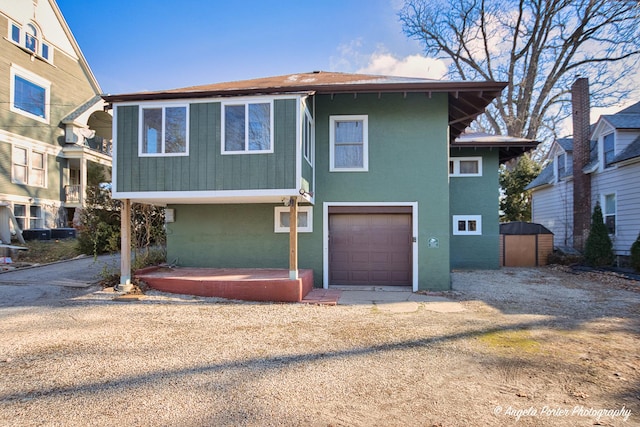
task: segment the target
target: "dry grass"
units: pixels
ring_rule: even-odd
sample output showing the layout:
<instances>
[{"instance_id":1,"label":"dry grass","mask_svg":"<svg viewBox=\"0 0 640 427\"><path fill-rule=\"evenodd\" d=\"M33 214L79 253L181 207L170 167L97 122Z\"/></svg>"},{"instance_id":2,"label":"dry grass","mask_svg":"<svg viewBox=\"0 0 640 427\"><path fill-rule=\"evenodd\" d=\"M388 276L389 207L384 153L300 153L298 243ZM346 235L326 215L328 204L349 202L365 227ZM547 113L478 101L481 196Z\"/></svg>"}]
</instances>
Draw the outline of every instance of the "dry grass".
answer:
<instances>
[{"instance_id":1,"label":"dry grass","mask_svg":"<svg viewBox=\"0 0 640 427\"><path fill-rule=\"evenodd\" d=\"M27 241L25 245L20 245L27 247L28 251L19 251L14 257L14 262L29 263L36 263L40 264L47 263L74 258L81 254L78 247L77 240L73 239L65 239L63 240L37 241Z\"/></svg>"}]
</instances>

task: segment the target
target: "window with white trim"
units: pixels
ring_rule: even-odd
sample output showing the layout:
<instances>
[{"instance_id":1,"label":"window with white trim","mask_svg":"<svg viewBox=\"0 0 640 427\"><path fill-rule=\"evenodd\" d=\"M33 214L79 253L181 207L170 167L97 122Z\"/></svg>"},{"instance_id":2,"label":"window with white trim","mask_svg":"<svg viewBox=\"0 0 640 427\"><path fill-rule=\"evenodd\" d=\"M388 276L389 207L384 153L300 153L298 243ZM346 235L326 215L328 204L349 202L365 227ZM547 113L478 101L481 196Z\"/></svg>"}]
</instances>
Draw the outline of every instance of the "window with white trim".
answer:
<instances>
[{"instance_id":1,"label":"window with white trim","mask_svg":"<svg viewBox=\"0 0 640 427\"><path fill-rule=\"evenodd\" d=\"M449 161L449 175L453 177L475 177L482 176L482 157L452 157Z\"/></svg>"},{"instance_id":2,"label":"window with white trim","mask_svg":"<svg viewBox=\"0 0 640 427\"><path fill-rule=\"evenodd\" d=\"M41 187L46 187L47 157L46 153L14 145L12 155L12 183Z\"/></svg>"},{"instance_id":3,"label":"window with white trim","mask_svg":"<svg viewBox=\"0 0 640 427\"><path fill-rule=\"evenodd\" d=\"M273 153L273 102L270 100L257 102L231 102L223 104L222 113L222 154L265 153Z\"/></svg>"},{"instance_id":4,"label":"window with white trim","mask_svg":"<svg viewBox=\"0 0 640 427\"><path fill-rule=\"evenodd\" d=\"M616 202L616 193L612 194L608 194L603 196L603 217L605 225L610 235L616 235L616 213L617 209Z\"/></svg>"},{"instance_id":5,"label":"window with white trim","mask_svg":"<svg viewBox=\"0 0 640 427\"><path fill-rule=\"evenodd\" d=\"M342 116L330 116L330 171L359 172L364 171L368 171L368 116L364 115L346 115Z\"/></svg>"},{"instance_id":6,"label":"window with white trim","mask_svg":"<svg viewBox=\"0 0 640 427\"><path fill-rule=\"evenodd\" d=\"M13 213L20 230L40 228L43 228L44 224L44 220L42 214L42 207L37 205L14 204L13 207Z\"/></svg>"},{"instance_id":7,"label":"window with white trim","mask_svg":"<svg viewBox=\"0 0 640 427\"><path fill-rule=\"evenodd\" d=\"M612 162L615 156L615 138L614 133L609 133L603 137L603 150L604 168L608 168L612 166Z\"/></svg>"},{"instance_id":8,"label":"window with white trim","mask_svg":"<svg viewBox=\"0 0 640 427\"><path fill-rule=\"evenodd\" d=\"M313 121L309 112L306 109L303 115L302 133L303 145L303 155L309 164L312 164L313 146Z\"/></svg>"},{"instance_id":9,"label":"window with white trim","mask_svg":"<svg viewBox=\"0 0 640 427\"><path fill-rule=\"evenodd\" d=\"M188 150L189 132L188 125L189 109L187 105L164 105L160 106L142 106L140 109L140 117L139 156L181 156L188 155Z\"/></svg>"},{"instance_id":10,"label":"window with white trim","mask_svg":"<svg viewBox=\"0 0 640 427\"><path fill-rule=\"evenodd\" d=\"M10 70L10 99L11 97L10 110L28 117L45 123L49 123L50 88L52 83L20 67L12 66Z\"/></svg>"},{"instance_id":11,"label":"window with white trim","mask_svg":"<svg viewBox=\"0 0 640 427\"><path fill-rule=\"evenodd\" d=\"M30 53L39 57L49 62L52 62L53 56L53 48L49 43L45 41L40 30L35 23L28 23L22 27L16 23L10 22L9 29L8 39L17 45Z\"/></svg>"},{"instance_id":12,"label":"window with white trim","mask_svg":"<svg viewBox=\"0 0 640 427\"><path fill-rule=\"evenodd\" d=\"M274 233L280 233L289 232L290 216L290 207L277 206L275 207L274 224ZM313 210L312 206L299 206L297 211L298 223L298 232L313 232L312 221L312 214Z\"/></svg>"},{"instance_id":13,"label":"window with white trim","mask_svg":"<svg viewBox=\"0 0 640 427\"><path fill-rule=\"evenodd\" d=\"M453 215L453 235L482 235L482 226L481 215Z\"/></svg>"},{"instance_id":14,"label":"window with white trim","mask_svg":"<svg viewBox=\"0 0 640 427\"><path fill-rule=\"evenodd\" d=\"M40 206L36 205L31 205L29 208L29 228L31 229L42 228L43 226L42 210Z\"/></svg>"},{"instance_id":15,"label":"window with white trim","mask_svg":"<svg viewBox=\"0 0 640 427\"><path fill-rule=\"evenodd\" d=\"M564 153L560 154L556 157L557 173L557 180L559 180L566 176L566 155L567 154Z\"/></svg>"}]
</instances>

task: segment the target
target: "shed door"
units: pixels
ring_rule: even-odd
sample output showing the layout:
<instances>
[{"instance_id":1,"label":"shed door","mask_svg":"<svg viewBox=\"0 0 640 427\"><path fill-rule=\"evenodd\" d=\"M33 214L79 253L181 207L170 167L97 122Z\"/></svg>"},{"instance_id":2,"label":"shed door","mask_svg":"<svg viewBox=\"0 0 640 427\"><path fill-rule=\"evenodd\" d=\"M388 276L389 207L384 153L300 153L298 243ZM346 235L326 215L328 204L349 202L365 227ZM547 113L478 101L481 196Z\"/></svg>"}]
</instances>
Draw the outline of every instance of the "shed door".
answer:
<instances>
[{"instance_id":1,"label":"shed door","mask_svg":"<svg viewBox=\"0 0 640 427\"><path fill-rule=\"evenodd\" d=\"M533 267L537 265L536 254L537 248L536 239L537 235L504 235L504 250L505 254L504 265L508 267Z\"/></svg>"},{"instance_id":2,"label":"shed door","mask_svg":"<svg viewBox=\"0 0 640 427\"><path fill-rule=\"evenodd\" d=\"M349 213L347 214L329 214L329 285L412 285L412 214L400 213L369 213L357 214Z\"/></svg>"}]
</instances>

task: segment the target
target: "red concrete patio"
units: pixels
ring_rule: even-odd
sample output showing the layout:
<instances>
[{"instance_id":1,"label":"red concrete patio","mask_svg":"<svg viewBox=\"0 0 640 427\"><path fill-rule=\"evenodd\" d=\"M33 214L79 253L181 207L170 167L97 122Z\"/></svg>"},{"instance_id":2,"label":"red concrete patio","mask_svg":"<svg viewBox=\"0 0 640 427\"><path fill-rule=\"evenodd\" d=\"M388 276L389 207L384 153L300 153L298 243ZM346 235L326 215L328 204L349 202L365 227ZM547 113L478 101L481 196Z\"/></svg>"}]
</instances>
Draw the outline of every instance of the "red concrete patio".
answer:
<instances>
[{"instance_id":1,"label":"red concrete patio","mask_svg":"<svg viewBox=\"0 0 640 427\"><path fill-rule=\"evenodd\" d=\"M299 270L298 279L289 280L289 271L284 269L239 269L223 268L219 269L209 268L179 267L152 267L140 270L133 274L135 278L144 282L151 288L164 292L251 301L288 302L301 302L313 288L313 270Z\"/></svg>"}]
</instances>

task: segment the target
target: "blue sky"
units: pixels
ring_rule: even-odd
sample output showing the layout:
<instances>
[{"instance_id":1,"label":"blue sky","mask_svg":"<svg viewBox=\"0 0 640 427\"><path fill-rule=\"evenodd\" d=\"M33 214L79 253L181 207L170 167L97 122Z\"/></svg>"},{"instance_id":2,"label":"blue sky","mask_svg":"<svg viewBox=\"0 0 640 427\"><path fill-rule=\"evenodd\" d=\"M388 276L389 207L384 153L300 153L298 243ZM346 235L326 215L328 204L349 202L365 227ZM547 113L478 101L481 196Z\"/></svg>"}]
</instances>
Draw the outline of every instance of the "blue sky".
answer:
<instances>
[{"instance_id":1,"label":"blue sky","mask_svg":"<svg viewBox=\"0 0 640 427\"><path fill-rule=\"evenodd\" d=\"M404 35L398 17L402 0L313 0L309 1L271 0L186 0L174 1L150 0L58 0L58 4L104 92L112 94L165 89L317 70L430 77L440 78L445 70L441 63L422 57L420 44Z\"/></svg>"}]
</instances>

